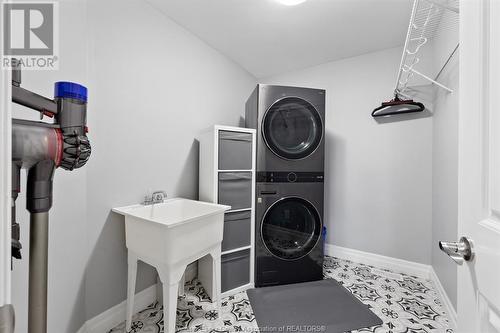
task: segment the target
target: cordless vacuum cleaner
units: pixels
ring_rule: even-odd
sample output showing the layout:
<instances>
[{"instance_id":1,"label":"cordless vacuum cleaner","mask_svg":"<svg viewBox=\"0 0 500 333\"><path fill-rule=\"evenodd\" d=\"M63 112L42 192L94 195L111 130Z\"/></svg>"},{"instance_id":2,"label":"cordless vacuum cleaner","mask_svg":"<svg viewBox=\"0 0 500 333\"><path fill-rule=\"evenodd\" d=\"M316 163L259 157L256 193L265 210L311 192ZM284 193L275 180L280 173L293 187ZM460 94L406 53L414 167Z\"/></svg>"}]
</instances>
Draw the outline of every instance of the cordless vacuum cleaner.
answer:
<instances>
[{"instance_id":1,"label":"cordless vacuum cleaner","mask_svg":"<svg viewBox=\"0 0 500 333\"><path fill-rule=\"evenodd\" d=\"M13 60L15 64L12 74L12 101L16 103L40 112L41 120L44 116L55 118L52 124L27 120L13 119L12 130L12 256L21 259L21 244L19 240L19 226L15 217L15 201L20 191L20 172L22 168L27 170L27 182L26 205L30 215L29 281L28 333L47 333L47 284L49 211L52 205L52 187L55 169L60 167L66 170L71 170L82 167L89 160L91 148L87 135L86 119L87 89L81 85L69 82L55 82L54 99L49 99L21 87L21 73L18 62Z\"/></svg>"}]
</instances>

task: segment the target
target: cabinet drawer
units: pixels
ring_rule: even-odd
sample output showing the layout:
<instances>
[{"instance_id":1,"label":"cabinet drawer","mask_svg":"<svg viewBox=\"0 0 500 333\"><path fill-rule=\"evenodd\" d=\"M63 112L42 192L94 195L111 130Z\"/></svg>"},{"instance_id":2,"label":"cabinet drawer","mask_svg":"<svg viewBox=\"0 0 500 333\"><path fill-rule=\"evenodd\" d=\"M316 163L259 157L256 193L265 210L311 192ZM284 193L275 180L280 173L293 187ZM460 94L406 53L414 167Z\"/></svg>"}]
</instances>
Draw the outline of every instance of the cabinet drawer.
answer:
<instances>
[{"instance_id":1,"label":"cabinet drawer","mask_svg":"<svg viewBox=\"0 0 500 333\"><path fill-rule=\"evenodd\" d=\"M239 132L225 131L219 131L219 151L218 164L220 170L248 170L252 169L252 134Z\"/></svg>"},{"instance_id":2,"label":"cabinet drawer","mask_svg":"<svg viewBox=\"0 0 500 333\"><path fill-rule=\"evenodd\" d=\"M233 210L251 208L252 202L252 172L220 172L218 182L218 203L231 206Z\"/></svg>"},{"instance_id":3,"label":"cabinet drawer","mask_svg":"<svg viewBox=\"0 0 500 333\"><path fill-rule=\"evenodd\" d=\"M222 256L221 261L221 291L223 292L234 289L241 286L248 284L250 281L250 249L227 254Z\"/></svg>"},{"instance_id":4,"label":"cabinet drawer","mask_svg":"<svg viewBox=\"0 0 500 333\"><path fill-rule=\"evenodd\" d=\"M224 220L224 229L222 245L222 251L230 250L250 245L251 225L251 211L245 211L241 212L226 213Z\"/></svg>"}]
</instances>

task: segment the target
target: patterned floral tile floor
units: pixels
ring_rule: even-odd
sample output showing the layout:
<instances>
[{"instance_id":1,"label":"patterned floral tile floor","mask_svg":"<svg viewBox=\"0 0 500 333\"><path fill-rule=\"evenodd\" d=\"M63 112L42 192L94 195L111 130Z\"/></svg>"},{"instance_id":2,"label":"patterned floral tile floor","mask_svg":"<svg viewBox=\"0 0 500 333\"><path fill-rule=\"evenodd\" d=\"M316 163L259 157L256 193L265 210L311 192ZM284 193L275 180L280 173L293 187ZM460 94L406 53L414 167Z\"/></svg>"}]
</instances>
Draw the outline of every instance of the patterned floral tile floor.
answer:
<instances>
[{"instance_id":1,"label":"patterned floral tile floor","mask_svg":"<svg viewBox=\"0 0 500 333\"><path fill-rule=\"evenodd\" d=\"M452 333L448 318L445 312L438 294L431 281L374 267L326 256L324 263L324 275L326 279L332 278L338 281L383 320L383 325L348 332L353 333L371 332L376 333ZM214 308L201 285L196 279L186 284L186 294L178 299L177 318L177 332L192 332L225 333L234 332L257 333L259 329L247 296L245 292L223 299L220 317ZM132 333L158 333L163 332L163 314L162 307L158 303L154 303L133 317ZM112 329L109 333L124 332L125 322Z\"/></svg>"}]
</instances>

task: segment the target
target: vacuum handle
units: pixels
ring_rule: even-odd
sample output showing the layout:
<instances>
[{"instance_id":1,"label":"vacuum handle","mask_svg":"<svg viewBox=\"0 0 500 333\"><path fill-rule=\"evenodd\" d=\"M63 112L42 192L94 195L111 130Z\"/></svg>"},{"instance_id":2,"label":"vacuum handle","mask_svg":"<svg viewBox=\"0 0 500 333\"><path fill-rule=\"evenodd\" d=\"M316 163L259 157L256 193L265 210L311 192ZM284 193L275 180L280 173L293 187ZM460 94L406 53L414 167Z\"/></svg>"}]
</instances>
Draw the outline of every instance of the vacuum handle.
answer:
<instances>
[{"instance_id":1,"label":"vacuum handle","mask_svg":"<svg viewBox=\"0 0 500 333\"><path fill-rule=\"evenodd\" d=\"M55 101L25 89L21 87L21 75L20 64L17 59L12 59L12 100L13 102L31 109L38 111L47 116L52 117L58 112L56 103Z\"/></svg>"}]
</instances>

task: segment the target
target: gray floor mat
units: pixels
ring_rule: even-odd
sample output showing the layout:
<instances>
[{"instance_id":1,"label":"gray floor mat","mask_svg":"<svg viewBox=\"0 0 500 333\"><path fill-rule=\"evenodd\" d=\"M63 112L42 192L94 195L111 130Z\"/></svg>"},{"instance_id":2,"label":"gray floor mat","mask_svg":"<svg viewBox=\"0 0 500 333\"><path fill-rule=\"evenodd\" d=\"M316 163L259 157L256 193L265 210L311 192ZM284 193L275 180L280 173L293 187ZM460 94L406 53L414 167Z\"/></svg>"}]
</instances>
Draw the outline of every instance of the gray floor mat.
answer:
<instances>
[{"instance_id":1,"label":"gray floor mat","mask_svg":"<svg viewBox=\"0 0 500 333\"><path fill-rule=\"evenodd\" d=\"M339 333L382 324L382 320L371 311L368 306L357 299L352 294L336 281L331 279L304 283L269 287L252 289L247 291L254 314L261 332L312 332Z\"/></svg>"}]
</instances>

